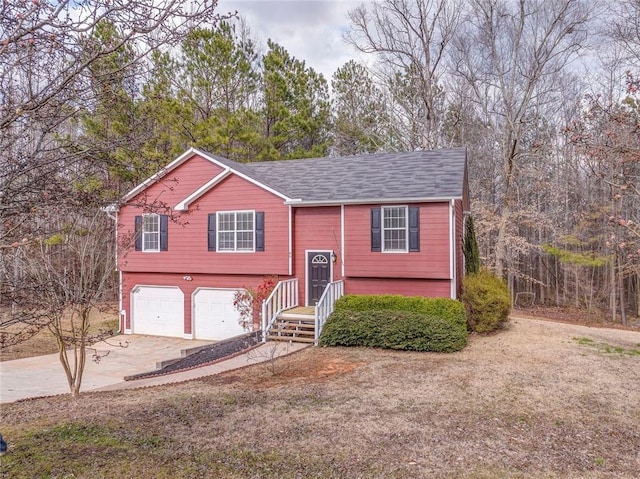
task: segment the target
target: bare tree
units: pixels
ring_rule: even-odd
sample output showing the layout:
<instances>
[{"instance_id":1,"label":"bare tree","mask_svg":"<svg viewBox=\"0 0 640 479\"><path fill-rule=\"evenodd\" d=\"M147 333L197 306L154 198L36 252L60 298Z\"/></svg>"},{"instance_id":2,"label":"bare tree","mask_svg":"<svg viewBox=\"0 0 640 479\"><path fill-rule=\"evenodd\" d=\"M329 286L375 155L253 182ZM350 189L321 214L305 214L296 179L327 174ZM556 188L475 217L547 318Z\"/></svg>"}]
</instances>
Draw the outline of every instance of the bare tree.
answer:
<instances>
[{"instance_id":1,"label":"bare tree","mask_svg":"<svg viewBox=\"0 0 640 479\"><path fill-rule=\"evenodd\" d=\"M400 148L405 149L440 147L445 104L444 79L447 50L460 25L461 18L459 2L448 0L378 0L369 5L363 5L349 12L352 27L345 39L362 52L375 54L378 60L378 74L389 89Z\"/></svg>"},{"instance_id":2,"label":"bare tree","mask_svg":"<svg viewBox=\"0 0 640 479\"><path fill-rule=\"evenodd\" d=\"M473 0L466 20L467 31L456 38L455 62L458 76L464 80L478 115L489 127L495 157L499 164L496 190L494 252L496 272L501 275L506 274L516 254L527 249L527 240L518 232L519 216L524 210L519 203L519 182L522 178L523 167L537 160L540 154L536 133L540 131L541 122L552 120L561 100L566 80L563 74L586 46L590 18L593 13L586 3L576 0L529 1Z\"/></svg>"},{"instance_id":3,"label":"bare tree","mask_svg":"<svg viewBox=\"0 0 640 479\"><path fill-rule=\"evenodd\" d=\"M609 3L610 14L613 19L609 29L609 34L618 44L622 45L627 54L627 59L637 65L640 63L640 0L620 0L618 1Z\"/></svg>"}]
</instances>

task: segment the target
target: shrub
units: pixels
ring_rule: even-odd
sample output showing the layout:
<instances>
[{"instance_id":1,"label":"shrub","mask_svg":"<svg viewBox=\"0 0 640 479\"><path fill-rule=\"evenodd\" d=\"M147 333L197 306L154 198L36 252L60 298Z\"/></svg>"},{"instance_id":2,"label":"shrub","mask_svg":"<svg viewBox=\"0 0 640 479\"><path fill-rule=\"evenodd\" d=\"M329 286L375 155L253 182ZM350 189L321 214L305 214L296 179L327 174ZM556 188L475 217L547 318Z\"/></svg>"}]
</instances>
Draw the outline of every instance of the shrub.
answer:
<instances>
[{"instance_id":1,"label":"shrub","mask_svg":"<svg viewBox=\"0 0 640 479\"><path fill-rule=\"evenodd\" d=\"M393 309L366 311L343 309L334 311L324 326L320 340L320 345L327 346L360 346L404 350L439 352L452 352L460 350L467 344L467 329L465 324L453 319L416 312Z\"/></svg>"},{"instance_id":2,"label":"shrub","mask_svg":"<svg viewBox=\"0 0 640 479\"><path fill-rule=\"evenodd\" d=\"M461 302L448 298L407 297L398 295L346 295L339 299L335 305L335 311L377 311L382 310L405 311L419 313L432 317L441 318L448 320L453 324L466 326L465 310Z\"/></svg>"},{"instance_id":3,"label":"shrub","mask_svg":"<svg viewBox=\"0 0 640 479\"><path fill-rule=\"evenodd\" d=\"M494 331L508 321L511 307L511 297L506 283L488 270L483 270L478 273L466 276L463 282L463 289L462 300L466 309L468 326L470 330L482 333Z\"/></svg>"},{"instance_id":4,"label":"shrub","mask_svg":"<svg viewBox=\"0 0 640 479\"><path fill-rule=\"evenodd\" d=\"M239 320L241 326L247 330L253 328L254 330L260 328L263 301L267 299L278 283L278 276L265 276L261 282L255 290L251 288L244 287L243 290L239 290L234 293L233 304L234 308L238 311L240 317Z\"/></svg>"},{"instance_id":5,"label":"shrub","mask_svg":"<svg viewBox=\"0 0 640 479\"><path fill-rule=\"evenodd\" d=\"M475 233L475 229L472 216L468 216L465 226L465 231L463 244L463 248L465 263L465 272L468 274L474 274L480 272L480 259L478 246Z\"/></svg>"}]
</instances>

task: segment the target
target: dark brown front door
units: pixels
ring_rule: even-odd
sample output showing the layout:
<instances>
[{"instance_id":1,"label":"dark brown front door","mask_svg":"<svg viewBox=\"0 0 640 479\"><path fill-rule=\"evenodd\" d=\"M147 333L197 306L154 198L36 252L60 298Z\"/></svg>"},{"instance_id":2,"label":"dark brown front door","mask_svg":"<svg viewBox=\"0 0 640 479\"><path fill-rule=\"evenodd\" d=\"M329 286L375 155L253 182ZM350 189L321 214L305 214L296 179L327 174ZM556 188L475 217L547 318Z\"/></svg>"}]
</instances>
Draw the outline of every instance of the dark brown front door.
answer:
<instances>
[{"instance_id":1,"label":"dark brown front door","mask_svg":"<svg viewBox=\"0 0 640 479\"><path fill-rule=\"evenodd\" d=\"M316 305L330 280L331 276L331 252L307 252L307 261L308 265L307 270L308 305Z\"/></svg>"}]
</instances>

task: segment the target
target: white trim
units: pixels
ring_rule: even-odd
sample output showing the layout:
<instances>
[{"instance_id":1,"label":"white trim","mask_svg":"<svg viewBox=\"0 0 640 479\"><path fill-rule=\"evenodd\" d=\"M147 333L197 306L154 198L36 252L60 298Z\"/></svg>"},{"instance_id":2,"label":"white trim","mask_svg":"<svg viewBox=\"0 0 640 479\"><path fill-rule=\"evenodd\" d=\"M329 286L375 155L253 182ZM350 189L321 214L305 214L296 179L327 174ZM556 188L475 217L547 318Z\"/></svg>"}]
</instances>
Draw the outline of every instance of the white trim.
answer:
<instances>
[{"instance_id":1,"label":"white trim","mask_svg":"<svg viewBox=\"0 0 640 479\"><path fill-rule=\"evenodd\" d=\"M371 204L375 205L401 203L437 203L448 202L452 200L462 199L461 195L456 197L414 197L392 198L349 199L337 200L309 201L305 201L298 199L285 201L285 204L300 207L327 206L352 205L360 205Z\"/></svg>"},{"instance_id":2,"label":"white trim","mask_svg":"<svg viewBox=\"0 0 640 479\"><path fill-rule=\"evenodd\" d=\"M221 253L256 253L256 210L231 210L229 211L216 211L216 252ZM252 213L253 217L253 244L251 250L247 249L237 250L237 236L238 232L237 225L237 215L240 213ZM234 223L235 227L234 232L234 250L220 250L219 236L221 231L219 222L220 214L230 214L234 213ZM247 232L247 230L240 230L243 232Z\"/></svg>"},{"instance_id":3,"label":"white trim","mask_svg":"<svg viewBox=\"0 0 640 479\"><path fill-rule=\"evenodd\" d=\"M381 223L380 227L381 241L381 252L389 254L402 254L409 253L409 211L407 205L387 205L381 207ZM393 249L385 250L385 240L384 213L386 208L388 210L394 208L400 208L404 209L405 213L405 249ZM398 228L388 228L391 230L401 230Z\"/></svg>"},{"instance_id":4,"label":"white trim","mask_svg":"<svg viewBox=\"0 0 640 479\"><path fill-rule=\"evenodd\" d=\"M262 183L230 167L231 172L251 183L268 192L280 198L285 200L287 203L290 199L289 197Z\"/></svg>"},{"instance_id":5,"label":"white trim","mask_svg":"<svg viewBox=\"0 0 640 479\"><path fill-rule=\"evenodd\" d=\"M344 217L345 209L345 205L343 204L339 206L341 206L341 252L340 256L341 266L341 275L344 280L345 274L345 215Z\"/></svg>"},{"instance_id":6,"label":"white trim","mask_svg":"<svg viewBox=\"0 0 640 479\"><path fill-rule=\"evenodd\" d=\"M119 284L118 285L118 303L119 307L118 312L118 325L119 323L118 332L121 333L126 333L126 310L123 309L123 275L122 271L118 271Z\"/></svg>"},{"instance_id":7,"label":"white trim","mask_svg":"<svg viewBox=\"0 0 640 479\"><path fill-rule=\"evenodd\" d=\"M291 200L289 197L246 175L231 167L207 153L193 147L190 148L169 164L157 173L135 187L122 197L122 202L125 203L137 195L149 186L163 178L174 169L182 164L193 156L197 155L215 164L223 169L227 169L231 172L257 186L287 201ZM199 194L203 194L214 185L210 185L207 190L204 190Z\"/></svg>"},{"instance_id":8,"label":"white trim","mask_svg":"<svg viewBox=\"0 0 640 479\"><path fill-rule=\"evenodd\" d=\"M108 213L115 213L114 219L115 223L115 245L114 250L115 258L115 270L118 271L118 298L119 312L118 316L119 324L118 332L121 333L125 332L126 326L126 311L123 310L123 272L119 269L118 258L119 253L118 242L118 235L119 231L118 226L118 220L119 208L108 211ZM121 317L124 313L124 319Z\"/></svg>"},{"instance_id":9,"label":"white trim","mask_svg":"<svg viewBox=\"0 0 640 479\"><path fill-rule=\"evenodd\" d=\"M118 272L119 270L118 260L119 252L119 242L118 240L119 236L118 219L119 209L115 209L115 214L114 218L115 224L115 243L114 252L115 268ZM135 219L134 217L134 221L135 223Z\"/></svg>"},{"instance_id":10,"label":"white trim","mask_svg":"<svg viewBox=\"0 0 640 479\"><path fill-rule=\"evenodd\" d=\"M305 254L304 258L305 266L305 306L309 306L309 296L308 292L309 286L309 274L308 270L309 260L309 253L329 253L329 258L330 274L329 283L333 282L333 259L332 255L334 254L334 250L310 249L305 249Z\"/></svg>"},{"instance_id":11,"label":"white trim","mask_svg":"<svg viewBox=\"0 0 640 479\"><path fill-rule=\"evenodd\" d=\"M192 156L200 153L194 148L190 148L159 171L135 187L123 196L122 201L126 202L134 197L152 184L163 178L168 173L183 163ZM205 158L212 161L209 157ZM218 164L220 163L216 162L214 163Z\"/></svg>"},{"instance_id":12,"label":"white trim","mask_svg":"<svg viewBox=\"0 0 640 479\"><path fill-rule=\"evenodd\" d=\"M288 275L292 277L293 271L293 209L290 204L288 207Z\"/></svg>"},{"instance_id":13,"label":"white trim","mask_svg":"<svg viewBox=\"0 0 640 479\"><path fill-rule=\"evenodd\" d=\"M229 167L222 171L222 172L206 183L201 187L179 203L174 207L174 210L179 211L186 211L191 203L199 198L211 188L220 182L224 179L231 174Z\"/></svg>"},{"instance_id":14,"label":"white trim","mask_svg":"<svg viewBox=\"0 0 640 479\"><path fill-rule=\"evenodd\" d=\"M456 240L455 235L456 231L455 224L455 206L453 198L450 202L449 226L450 242L450 275L451 289L450 294L452 299L456 299L456 273L455 275L456 267Z\"/></svg>"},{"instance_id":15,"label":"white trim","mask_svg":"<svg viewBox=\"0 0 640 479\"><path fill-rule=\"evenodd\" d=\"M132 327L126 328L127 315L127 311L125 309L121 309L120 312L122 319L124 325L123 334L132 334Z\"/></svg>"}]
</instances>

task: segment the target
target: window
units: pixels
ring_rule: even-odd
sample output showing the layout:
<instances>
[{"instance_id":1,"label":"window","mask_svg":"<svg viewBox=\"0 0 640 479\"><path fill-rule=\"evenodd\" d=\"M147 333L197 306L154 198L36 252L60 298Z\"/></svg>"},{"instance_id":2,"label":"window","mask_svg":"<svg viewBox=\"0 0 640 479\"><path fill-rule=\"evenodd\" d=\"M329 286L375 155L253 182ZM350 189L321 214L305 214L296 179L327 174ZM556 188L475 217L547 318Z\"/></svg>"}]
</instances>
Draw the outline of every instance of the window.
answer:
<instances>
[{"instance_id":1,"label":"window","mask_svg":"<svg viewBox=\"0 0 640 479\"><path fill-rule=\"evenodd\" d=\"M239 211L237 212L217 212L217 229L218 233L217 240L217 250L221 252L254 252L255 227L254 211Z\"/></svg>"},{"instance_id":2,"label":"window","mask_svg":"<svg viewBox=\"0 0 640 479\"><path fill-rule=\"evenodd\" d=\"M407 252L407 207L383 207L383 226L382 230L383 236L383 251L388 252Z\"/></svg>"},{"instance_id":3,"label":"window","mask_svg":"<svg viewBox=\"0 0 640 479\"><path fill-rule=\"evenodd\" d=\"M371 208L371 252L420 252L420 206L391 206L389 207L377 207Z\"/></svg>"},{"instance_id":4,"label":"window","mask_svg":"<svg viewBox=\"0 0 640 479\"><path fill-rule=\"evenodd\" d=\"M135 217L135 250L139 251L149 252L168 251L168 216L156 214L143 214L145 215Z\"/></svg>"},{"instance_id":5,"label":"window","mask_svg":"<svg viewBox=\"0 0 640 479\"><path fill-rule=\"evenodd\" d=\"M159 216L156 214L149 214L147 215L143 215L143 226L142 235L143 251L159 251L159 234L160 230L159 225Z\"/></svg>"}]
</instances>

